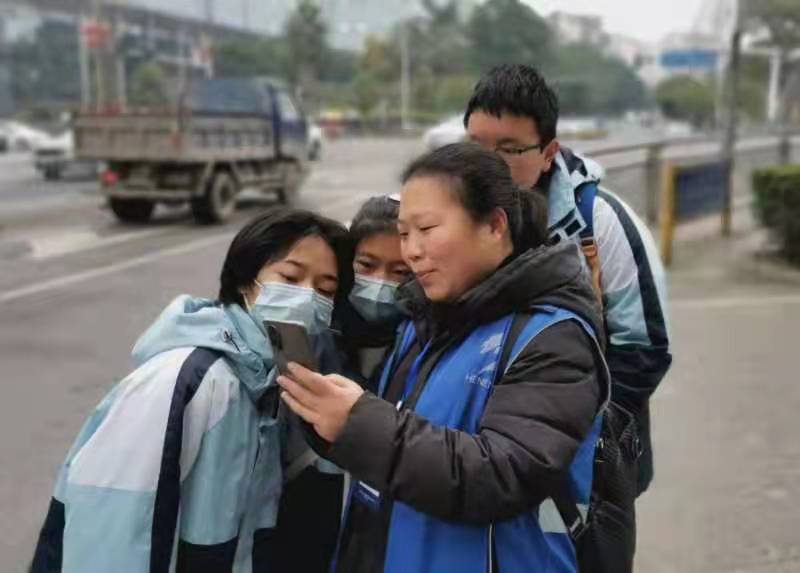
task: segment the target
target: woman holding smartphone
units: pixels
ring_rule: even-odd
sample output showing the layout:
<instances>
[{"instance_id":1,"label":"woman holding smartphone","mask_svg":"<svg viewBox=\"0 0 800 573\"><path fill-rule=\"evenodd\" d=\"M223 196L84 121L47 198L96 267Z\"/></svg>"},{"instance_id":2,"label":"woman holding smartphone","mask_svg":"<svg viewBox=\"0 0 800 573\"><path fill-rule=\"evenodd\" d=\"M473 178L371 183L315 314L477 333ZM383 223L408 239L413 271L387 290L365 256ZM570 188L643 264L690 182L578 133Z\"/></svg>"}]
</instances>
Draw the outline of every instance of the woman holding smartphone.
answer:
<instances>
[{"instance_id":1,"label":"woman holding smartphone","mask_svg":"<svg viewBox=\"0 0 800 573\"><path fill-rule=\"evenodd\" d=\"M340 224L306 211L278 209L256 218L236 235L223 262L217 300L181 296L174 300L139 339L132 353L138 367L113 388L86 422L62 466L33 560L31 572L97 573L121 570L146 573L176 571L212 573L280 571L282 545L276 525L284 478L283 468L304 453L305 443L287 449L284 424L278 423L274 357L263 324L265 320L289 321L302 324L314 342L327 331L335 305L349 292L352 281L352 252L346 230ZM315 536L312 550L326 562L334 546L340 506L337 498L327 519L335 525L327 540ZM327 518L318 506L315 522Z\"/></svg>"},{"instance_id":2,"label":"woman holding smartphone","mask_svg":"<svg viewBox=\"0 0 800 573\"><path fill-rule=\"evenodd\" d=\"M354 476L334 570L351 573L446 573L548 571L577 572L576 556L562 520L549 497L566 483L579 504L587 504L591 488L593 452L601 421L599 414L608 395L608 376L598 340L602 319L576 244L545 245L544 205L541 196L515 189L508 167L500 157L473 144L453 144L421 156L405 170L398 223L403 258L417 278L399 289L398 298L409 317L383 370L377 396L339 375L324 376L290 364L290 376L279 376L285 402L328 442L320 452Z\"/></svg>"}]
</instances>

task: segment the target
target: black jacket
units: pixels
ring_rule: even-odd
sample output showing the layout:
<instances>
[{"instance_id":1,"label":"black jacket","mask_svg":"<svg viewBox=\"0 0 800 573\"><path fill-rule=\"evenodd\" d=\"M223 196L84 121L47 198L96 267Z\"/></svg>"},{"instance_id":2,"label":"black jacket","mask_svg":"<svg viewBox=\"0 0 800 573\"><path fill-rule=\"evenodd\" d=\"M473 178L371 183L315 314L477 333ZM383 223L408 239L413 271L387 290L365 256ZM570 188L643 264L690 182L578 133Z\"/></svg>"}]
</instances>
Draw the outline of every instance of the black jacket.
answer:
<instances>
[{"instance_id":1,"label":"black jacket","mask_svg":"<svg viewBox=\"0 0 800 573\"><path fill-rule=\"evenodd\" d=\"M461 342L477 327L511 313L528 311L535 305L555 305L574 311L601 332L601 315L585 273L578 247L572 243L527 252L509 261L453 305L430 305L414 282L402 288L402 303L412 314L421 344L431 341L431 350L420 371L419 381L404 409L397 411L394 403L366 392L353 407L342 434L326 453L327 457L382 493L382 510L375 512L354 503L345 524L338 559L338 571L382 571L392 500L399 500L440 519L479 524L513 517L540 504L565 475L607 392L604 365L594 343L579 324L573 321L553 325L534 339L497 383L484 413L477 436L435 426L413 412L413 406L435 362L451 347ZM401 366L419 354L418 345L397 367L386 394L388 398L404 385L406 369Z\"/></svg>"}]
</instances>

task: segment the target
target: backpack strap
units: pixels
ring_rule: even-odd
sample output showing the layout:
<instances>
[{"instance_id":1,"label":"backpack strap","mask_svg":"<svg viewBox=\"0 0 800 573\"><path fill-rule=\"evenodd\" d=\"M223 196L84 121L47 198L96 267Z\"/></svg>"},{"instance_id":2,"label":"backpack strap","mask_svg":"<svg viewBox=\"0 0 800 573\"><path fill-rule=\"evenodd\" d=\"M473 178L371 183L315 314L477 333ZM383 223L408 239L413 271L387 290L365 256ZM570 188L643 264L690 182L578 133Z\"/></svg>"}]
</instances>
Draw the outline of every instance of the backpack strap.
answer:
<instances>
[{"instance_id":1,"label":"backpack strap","mask_svg":"<svg viewBox=\"0 0 800 573\"><path fill-rule=\"evenodd\" d=\"M596 183L591 182L583 185L576 190L576 205L586 225L579 234L580 240L580 245L588 266L592 285L601 308L603 308L603 296L601 284L601 272L598 247L595 238L593 225L594 221L594 205L598 190Z\"/></svg>"},{"instance_id":2,"label":"backpack strap","mask_svg":"<svg viewBox=\"0 0 800 573\"><path fill-rule=\"evenodd\" d=\"M593 217L595 199L598 191L597 184L593 182L589 182L582 185L576 190L575 197L578 210L586 225L584 229L579 234L582 241L586 239L594 240L594 228L593 230L594 215Z\"/></svg>"},{"instance_id":3,"label":"backpack strap","mask_svg":"<svg viewBox=\"0 0 800 573\"><path fill-rule=\"evenodd\" d=\"M524 328L533 315L531 312L516 313L512 320L498 363L496 371L496 378L495 383L497 383L506 372L511 354L518 339Z\"/></svg>"}]
</instances>

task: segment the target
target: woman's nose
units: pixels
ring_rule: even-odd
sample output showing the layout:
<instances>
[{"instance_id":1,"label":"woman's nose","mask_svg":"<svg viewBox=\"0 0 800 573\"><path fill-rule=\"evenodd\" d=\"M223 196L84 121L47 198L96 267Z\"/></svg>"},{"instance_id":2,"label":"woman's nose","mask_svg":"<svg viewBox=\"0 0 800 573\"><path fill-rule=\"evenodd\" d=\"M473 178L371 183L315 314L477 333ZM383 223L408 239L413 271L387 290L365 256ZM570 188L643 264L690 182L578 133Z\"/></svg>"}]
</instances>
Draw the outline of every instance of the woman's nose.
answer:
<instances>
[{"instance_id":1,"label":"woman's nose","mask_svg":"<svg viewBox=\"0 0 800 573\"><path fill-rule=\"evenodd\" d=\"M401 251L404 259L409 262L412 261L417 261L421 259L423 254L423 250L421 242L415 233L410 233L401 246Z\"/></svg>"}]
</instances>

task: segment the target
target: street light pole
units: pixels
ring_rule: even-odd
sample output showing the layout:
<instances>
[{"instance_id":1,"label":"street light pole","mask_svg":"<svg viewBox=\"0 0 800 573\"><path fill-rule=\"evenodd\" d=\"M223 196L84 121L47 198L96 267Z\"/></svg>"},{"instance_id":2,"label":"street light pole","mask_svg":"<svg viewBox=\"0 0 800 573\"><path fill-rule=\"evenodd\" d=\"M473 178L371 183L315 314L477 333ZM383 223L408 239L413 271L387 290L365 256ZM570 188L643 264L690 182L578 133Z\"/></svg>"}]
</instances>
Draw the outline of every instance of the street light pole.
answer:
<instances>
[{"instance_id":1,"label":"street light pole","mask_svg":"<svg viewBox=\"0 0 800 573\"><path fill-rule=\"evenodd\" d=\"M742 19L740 1L735 2L735 23L730 42L730 55L728 77L728 97L727 122L722 151L722 160L726 170L726 183L723 201L722 230L724 236L730 236L731 232L732 210L732 203L735 168L735 146L737 137L739 97L739 79L741 59Z\"/></svg>"},{"instance_id":2,"label":"street light pole","mask_svg":"<svg viewBox=\"0 0 800 573\"><path fill-rule=\"evenodd\" d=\"M408 33L408 21L401 23L401 83L400 87L401 105L401 119L402 127L405 131L410 128L409 121L410 91L410 53Z\"/></svg>"}]
</instances>

